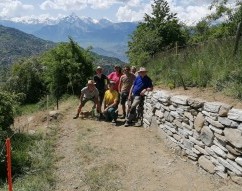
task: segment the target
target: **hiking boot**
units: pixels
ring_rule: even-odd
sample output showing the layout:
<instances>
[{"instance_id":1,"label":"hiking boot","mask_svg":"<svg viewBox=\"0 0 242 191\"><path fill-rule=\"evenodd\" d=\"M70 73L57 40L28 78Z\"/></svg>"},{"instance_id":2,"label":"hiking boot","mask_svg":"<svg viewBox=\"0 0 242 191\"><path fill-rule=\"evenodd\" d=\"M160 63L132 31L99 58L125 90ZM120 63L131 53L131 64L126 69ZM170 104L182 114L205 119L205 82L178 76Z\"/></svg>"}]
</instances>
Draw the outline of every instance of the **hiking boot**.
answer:
<instances>
[{"instance_id":1,"label":"hiking boot","mask_svg":"<svg viewBox=\"0 0 242 191\"><path fill-rule=\"evenodd\" d=\"M78 115L77 115L72 118L75 119L76 119L80 116Z\"/></svg>"},{"instance_id":2,"label":"hiking boot","mask_svg":"<svg viewBox=\"0 0 242 191\"><path fill-rule=\"evenodd\" d=\"M117 124L117 120L115 119L114 118L111 122L112 124L116 126Z\"/></svg>"},{"instance_id":3,"label":"hiking boot","mask_svg":"<svg viewBox=\"0 0 242 191\"><path fill-rule=\"evenodd\" d=\"M130 124L127 120L124 125L126 127L130 126Z\"/></svg>"},{"instance_id":4,"label":"hiking boot","mask_svg":"<svg viewBox=\"0 0 242 191\"><path fill-rule=\"evenodd\" d=\"M126 114L124 114L119 118L121 119L125 119L126 118Z\"/></svg>"}]
</instances>

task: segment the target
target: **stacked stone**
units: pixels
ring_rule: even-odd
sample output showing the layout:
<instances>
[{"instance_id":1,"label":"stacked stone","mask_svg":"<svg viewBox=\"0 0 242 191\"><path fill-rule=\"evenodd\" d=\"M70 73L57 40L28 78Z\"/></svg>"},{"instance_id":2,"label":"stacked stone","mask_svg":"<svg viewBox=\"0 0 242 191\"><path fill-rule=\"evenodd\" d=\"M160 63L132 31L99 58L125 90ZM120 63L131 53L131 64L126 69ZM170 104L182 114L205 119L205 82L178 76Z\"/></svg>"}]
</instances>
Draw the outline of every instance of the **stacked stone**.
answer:
<instances>
[{"instance_id":1,"label":"stacked stone","mask_svg":"<svg viewBox=\"0 0 242 191\"><path fill-rule=\"evenodd\" d=\"M144 126L149 127L152 122L152 116L155 116L156 123L166 134L168 138L179 146L191 160L197 161L198 165L210 173L214 174L215 173L224 178L228 178L230 176L236 182L242 183L242 110L235 109L226 104L217 102L208 102L195 98L191 98L187 96L177 95L173 95L166 91L159 91L148 94L146 97L144 113Z\"/></svg>"}]
</instances>

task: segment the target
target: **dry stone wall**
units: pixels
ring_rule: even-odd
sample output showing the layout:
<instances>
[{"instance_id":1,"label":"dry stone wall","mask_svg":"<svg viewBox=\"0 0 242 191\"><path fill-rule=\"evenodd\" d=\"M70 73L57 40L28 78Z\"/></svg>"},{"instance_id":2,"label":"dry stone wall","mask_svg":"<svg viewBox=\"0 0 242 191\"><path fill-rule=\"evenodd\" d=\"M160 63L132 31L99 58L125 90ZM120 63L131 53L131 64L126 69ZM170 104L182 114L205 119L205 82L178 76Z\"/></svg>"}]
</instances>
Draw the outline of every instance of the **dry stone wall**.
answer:
<instances>
[{"instance_id":1,"label":"dry stone wall","mask_svg":"<svg viewBox=\"0 0 242 191\"><path fill-rule=\"evenodd\" d=\"M208 102L203 100L182 95L174 95L166 91L155 91L147 94L144 106L144 127L150 127L153 123L165 133L168 138L182 149L191 160L196 161L198 165L210 173L219 175L224 178L228 178L230 177L237 182L242 183L242 110L236 109L227 104L216 102Z\"/></svg>"}]
</instances>

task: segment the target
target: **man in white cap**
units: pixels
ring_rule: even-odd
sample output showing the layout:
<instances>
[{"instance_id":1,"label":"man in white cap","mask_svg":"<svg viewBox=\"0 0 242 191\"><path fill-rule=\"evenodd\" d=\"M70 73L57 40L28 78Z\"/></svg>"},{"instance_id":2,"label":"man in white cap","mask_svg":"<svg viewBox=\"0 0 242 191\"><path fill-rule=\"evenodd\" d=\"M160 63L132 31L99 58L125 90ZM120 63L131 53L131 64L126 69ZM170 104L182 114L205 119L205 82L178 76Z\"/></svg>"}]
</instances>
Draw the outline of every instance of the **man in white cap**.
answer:
<instances>
[{"instance_id":1,"label":"man in white cap","mask_svg":"<svg viewBox=\"0 0 242 191\"><path fill-rule=\"evenodd\" d=\"M142 67L141 66L138 72L138 75L135 80L130 90L129 94L129 98L128 98L131 102L132 103L129 109L129 113L128 113L126 121L125 126L127 126L131 125L136 111L136 107L143 101L145 93L153 90L153 86L152 81L147 75L148 70L147 72L146 68Z\"/></svg>"},{"instance_id":2,"label":"man in white cap","mask_svg":"<svg viewBox=\"0 0 242 191\"><path fill-rule=\"evenodd\" d=\"M76 114L73 118L73 119L77 119L78 118L82 108L87 102L88 101L92 101L94 102L98 113L100 113L100 109L99 96L98 98L99 94L98 90L95 86L95 84L93 80L88 80L87 86L82 89L81 92L80 99L80 103L78 107L77 113Z\"/></svg>"}]
</instances>

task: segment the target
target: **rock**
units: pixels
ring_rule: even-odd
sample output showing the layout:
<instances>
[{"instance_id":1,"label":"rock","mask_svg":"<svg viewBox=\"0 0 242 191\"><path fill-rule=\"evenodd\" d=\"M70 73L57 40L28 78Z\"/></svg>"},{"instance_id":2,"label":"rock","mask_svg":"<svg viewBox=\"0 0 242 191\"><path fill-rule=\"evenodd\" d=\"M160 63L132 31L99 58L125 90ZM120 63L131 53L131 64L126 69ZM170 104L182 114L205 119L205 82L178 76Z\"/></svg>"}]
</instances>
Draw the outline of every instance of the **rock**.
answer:
<instances>
[{"instance_id":1,"label":"rock","mask_svg":"<svg viewBox=\"0 0 242 191\"><path fill-rule=\"evenodd\" d=\"M221 106L219 110L219 116L223 117L227 117L229 111L232 107L232 106L225 104L221 105Z\"/></svg>"},{"instance_id":2,"label":"rock","mask_svg":"<svg viewBox=\"0 0 242 191\"><path fill-rule=\"evenodd\" d=\"M238 148L242 148L242 131L238 130L239 129L226 128L225 130L224 128L224 133L227 140L233 145Z\"/></svg>"},{"instance_id":3,"label":"rock","mask_svg":"<svg viewBox=\"0 0 242 191\"><path fill-rule=\"evenodd\" d=\"M155 113L156 116L160 118L163 118L164 116L163 112L160 110L156 110Z\"/></svg>"},{"instance_id":4,"label":"rock","mask_svg":"<svg viewBox=\"0 0 242 191\"><path fill-rule=\"evenodd\" d=\"M223 129L225 127L219 122L214 120L209 117L204 118L206 119L206 121L215 127Z\"/></svg>"},{"instance_id":5,"label":"rock","mask_svg":"<svg viewBox=\"0 0 242 191\"><path fill-rule=\"evenodd\" d=\"M231 109L228 114L228 118L236 121L242 122L242 110L236 109Z\"/></svg>"},{"instance_id":6,"label":"rock","mask_svg":"<svg viewBox=\"0 0 242 191\"><path fill-rule=\"evenodd\" d=\"M188 98L187 101L188 101L188 105L189 105L194 108L199 108L203 107L205 101L200 99L194 98Z\"/></svg>"},{"instance_id":7,"label":"rock","mask_svg":"<svg viewBox=\"0 0 242 191\"><path fill-rule=\"evenodd\" d=\"M214 132L215 137L220 141L224 143L224 146L227 141L226 137L222 135L215 133Z\"/></svg>"},{"instance_id":8,"label":"rock","mask_svg":"<svg viewBox=\"0 0 242 191\"><path fill-rule=\"evenodd\" d=\"M167 91L158 91L158 93L157 91L155 95L154 93L154 97L160 101L165 103L168 102L169 102L171 94Z\"/></svg>"},{"instance_id":9,"label":"rock","mask_svg":"<svg viewBox=\"0 0 242 191\"><path fill-rule=\"evenodd\" d=\"M229 169L236 174L239 175L242 173L227 161L220 157L218 157L218 161L224 166Z\"/></svg>"},{"instance_id":10,"label":"rock","mask_svg":"<svg viewBox=\"0 0 242 191\"><path fill-rule=\"evenodd\" d=\"M225 152L227 153L228 151L229 150L224 147L227 145L223 145L222 146L223 142L220 142L216 137L213 142L215 142L213 143Z\"/></svg>"},{"instance_id":11,"label":"rock","mask_svg":"<svg viewBox=\"0 0 242 191\"><path fill-rule=\"evenodd\" d=\"M192 116L197 116L198 115L198 111L194 110L196 109L191 109L190 112Z\"/></svg>"},{"instance_id":12,"label":"rock","mask_svg":"<svg viewBox=\"0 0 242 191\"><path fill-rule=\"evenodd\" d=\"M204 156L201 156L198 160L199 166L203 168L205 170L212 174L215 172L215 165L208 159Z\"/></svg>"},{"instance_id":13,"label":"rock","mask_svg":"<svg viewBox=\"0 0 242 191\"><path fill-rule=\"evenodd\" d=\"M240 156L242 154L236 150L234 150L236 149L231 146L227 144L226 147L228 150L228 151L237 156Z\"/></svg>"},{"instance_id":14,"label":"rock","mask_svg":"<svg viewBox=\"0 0 242 191\"><path fill-rule=\"evenodd\" d=\"M178 134L184 137L184 138L188 138L188 136L193 134L192 131L186 130L188 129L178 128Z\"/></svg>"},{"instance_id":15,"label":"rock","mask_svg":"<svg viewBox=\"0 0 242 191\"><path fill-rule=\"evenodd\" d=\"M226 160L235 168L241 173L237 174L236 172L236 174L241 176L242 174L242 167L235 162L229 159Z\"/></svg>"},{"instance_id":16,"label":"rock","mask_svg":"<svg viewBox=\"0 0 242 191\"><path fill-rule=\"evenodd\" d=\"M226 159L227 154L221 149L217 146L216 145L212 145L211 148L216 154Z\"/></svg>"},{"instance_id":17,"label":"rock","mask_svg":"<svg viewBox=\"0 0 242 191\"><path fill-rule=\"evenodd\" d=\"M185 112L184 115L186 117L191 121L194 121L194 119L193 115L189 112Z\"/></svg>"},{"instance_id":18,"label":"rock","mask_svg":"<svg viewBox=\"0 0 242 191\"><path fill-rule=\"evenodd\" d=\"M230 153L228 153L227 156L228 159L235 160L236 158L236 156Z\"/></svg>"},{"instance_id":19,"label":"rock","mask_svg":"<svg viewBox=\"0 0 242 191\"><path fill-rule=\"evenodd\" d=\"M178 134L173 134L173 136L176 140L180 142L181 140L181 136L177 135Z\"/></svg>"},{"instance_id":20,"label":"rock","mask_svg":"<svg viewBox=\"0 0 242 191\"><path fill-rule=\"evenodd\" d=\"M209 127L205 126L204 126L201 131L200 138L205 145L210 146L212 144L214 136L213 132L211 131Z\"/></svg>"},{"instance_id":21,"label":"rock","mask_svg":"<svg viewBox=\"0 0 242 191\"><path fill-rule=\"evenodd\" d=\"M228 174L220 171L216 171L216 175L217 174L224 179L228 179Z\"/></svg>"},{"instance_id":22,"label":"rock","mask_svg":"<svg viewBox=\"0 0 242 191\"><path fill-rule=\"evenodd\" d=\"M161 105L158 101L155 105L155 107L158 111L161 107Z\"/></svg>"},{"instance_id":23,"label":"rock","mask_svg":"<svg viewBox=\"0 0 242 191\"><path fill-rule=\"evenodd\" d=\"M204 147L205 146L203 142L201 141L196 140L194 137L190 136L189 135L189 140L190 140L197 145L201 147Z\"/></svg>"},{"instance_id":24,"label":"rock","mask_svg":"<svg viewBox=\"0 0 242 191\"><path fill-rule=\"evenodd\" d=\"M194 145L194 143L187 139L183 139L182 144L183 142L184 147L189 150L193 150L192 149Z\"/></svg>"},{"instance_id":25,"label":"rock","mask_svg":"<svg viewBox=\"0 0 242 191\"><path fill-rule=\"evenodd\" d=\"M234 160L241 166L242 166L242 157L238 157Z\"/></svg>"},{"instance_id":26,"label":"rock","mask_svg":"<svg viewBox=\"0 0 242 191\"><path fill-rule=\"evenodd\" d=\"M202 112L205 116L206 116L214 120L217 120L218 116L218 114L205 111L204 109Z\"/></svg>"},{"instance_id":27,"label":"rock","mask_svg":"<svg viewBox=\"0 0 242 191\"><path fill-rule=\"evenodd\" d=\"M232 123L232 120L229 119L224 117L218 117L218 121L222 124L226 126L230 127Z\"/></svg>"},{"instance_id":28,"label":"rock","mask_svg":"<svg viewBox=\"0 0 242 191\"><path fill-rule=\"evenodd\" d=\"M179 121L175 119L173 122L175 126L176 125L178 128L182 128L182 123Z\"/></svg>"},{"instance_id":29,"label":"rock","mask_svg":"<svg viewBox=\"0 0 242 191\"><path fill-rule=\"evenodd\" d=\"M171 102L173 102L177 104L183 105L187 105L188 101L187 101L189 97L187 96L179 95L175 95L177 96L173 96L170 98Z\"/></svg>"},{"instance_id":30,"label":"rock","mask_svg":"<svg viewBox=\"0 0 242 191\"><path fill-rule=\"evenodd\" d=\"M49 116L53 119L60 119L63 115L59 112L61 111L56 110L54 111L49 111Z\"/></svg>"},{"instance_id":31,"label":"rock","mask_svg":"<svg viewBox=\"0 0 242 191\"><path fill-rule=\"evenodd\" d=\"M223 130L215 127L213 125L209 125L209 128L215 133L222 135L223 134Z\"/></svg>"},{"instance_id":32,"label":"rock","mask_svg":"<svg viewBox=\"0 0 242 191\"><path fill-rule=\"evenodd\" d=\"M171 111L170 114L172 116L175 118L177 118L182 117L178 114L179 113L175 111Z\"/></svg>"},{"instance_id":33,"label":"rock","mask_svg":"<svg viewBox=\"0 0 242 191\"><path fill-rule=\"evenodd\" d=\"M209 155L206 150L202 148L197 145L194 145L195 150L196 149L201 153L205 155Z\"/></svg>"},{"instance_id":34,"label":"rock","mask_svg":"<svg viewBox=\"0 0 242 191\"><path fill-rule=\"evenodd\" d=\"M214 157L218 157L217 156L213 150L209 147L205 146L205 151L210 155Z\"/></svg>"},{"instance_id":35,"label":"rock","mask_svg":"<svg viewBox=\"0 0 242 191\"><path fill-rule=\"evenodd\" d=\"M223 106L223 103L215 102L206 102L205 104L204 102L204 107L203 107L205 111L211 112L214 113L218 113L221 106L222 104Z\"/></svg>"},{"instance_id":36,"label":"rock","mask_svg":"<svg viewBox=\"0 0 242 191\"><path fill-rule=\"evenodd\" d=\"M185 129L192 130L193 128L193 127L183 122L182 125L182 127L187 128Z\"/></svg>"},{"instance_id":37,"label":"rock","mask_svg":"<svg viewBox=\"0 0 242 191\"><path fill-rule=\"evenodd\" d=\"M201 112L199 113L198 114L194 122L194 128L198 131L196 132L200 132L204 124L205 120L205 119L202 113Z\"/></svg>"}]
</instances>

